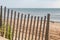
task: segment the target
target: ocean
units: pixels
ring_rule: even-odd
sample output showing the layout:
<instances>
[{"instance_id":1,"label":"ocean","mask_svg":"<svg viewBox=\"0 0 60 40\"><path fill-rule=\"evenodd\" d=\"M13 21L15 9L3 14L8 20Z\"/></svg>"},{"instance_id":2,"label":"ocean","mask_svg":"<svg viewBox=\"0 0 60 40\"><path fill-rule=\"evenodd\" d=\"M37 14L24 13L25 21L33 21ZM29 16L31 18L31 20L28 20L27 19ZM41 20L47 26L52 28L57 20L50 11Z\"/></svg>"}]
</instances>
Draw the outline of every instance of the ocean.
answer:
<instances>
[{"instance_id":1,"label":"ocean","mask_svg":"<svg viewBox=\"0 0 60 40\"><path fill-rule=\"evenodd\" d=\"M46 16L49 12L50 16L50 21L53 21L60 22L60 8L8 8L18 12L25 14L30 14L34 16L39 16L43 17Z\"/></svg>"}]
</instances>

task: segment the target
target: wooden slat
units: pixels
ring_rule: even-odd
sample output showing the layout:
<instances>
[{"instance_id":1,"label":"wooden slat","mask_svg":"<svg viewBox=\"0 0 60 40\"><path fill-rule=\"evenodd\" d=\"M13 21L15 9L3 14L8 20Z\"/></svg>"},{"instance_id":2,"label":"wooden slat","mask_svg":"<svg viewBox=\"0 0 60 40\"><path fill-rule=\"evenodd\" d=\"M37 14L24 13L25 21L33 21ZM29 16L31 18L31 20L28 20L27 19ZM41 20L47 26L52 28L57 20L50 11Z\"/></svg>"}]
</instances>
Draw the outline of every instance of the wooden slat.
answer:
<instances>
[{"instance_id":1,"label":"wooden slat","mask_svg":"<svg viewBox=\"0 0 60 40\"><path fill-rule=\"evenodd\" d=\"M30 40L30 36L32 27L33 17L32 15L31 18L30 24L29 33L28 40Z\"/></svg>"},{"instance_id":2,"label":"wooden slat","mask_svg":"<svg viewBox=\"0 0 60 40\"><path fill-rule=\"evenodd\" d=\"M24 37L24 33L25 25L26 19L26 15L24 16L24 20L23 27L22 36L21 40L25 39L22 37Z\"/></svg>"},{"instance_id":3,"label":"wooden slat","mask_svg":"<svg viewBox=\"0 0 60 40\"><path fill-rule=\"evenodd\" d=\"M20 24L19 31L18 40L20 40L21 28L22 26L23 14L21 14Z\"/></svg>"},{"instance_id":4,"label":"wooden slat","mask_svg":"<svg viewBox=\"0 0 60 40\"><path fill-rule=\"evenodd\" d=\"M35 36L35 40L37 40L37 39L38 35L37 37L38 29L39 19L39 15L37 19L36 31Z\"/></svg>"},{"instance_id":5,"label":"wooden slat","mask_svg":"<svg viewBox=\"0 0 60 40\"><path fill-rule=\"evenodd\" d=\"M42 22L43 17L41 17L40 25L39 32L38 40L40 40L41 34Z\"/></svg>"},{"instance_id":6,"label":"wooden slat","mask_svg":"<svg viewBox=\"0 0 60 40\"><path fill-rule=\"evenodd\" d=\"M3 32L2 31L3 31L2 22L2 7L1 5L0 12L0 29L2 27L1 36L3 36Z\"/></svg>"},{"instance_id":7,"label":"wooden slat","mask_svg":"<svg viewBox=\"0 0 60 40\"><path fill-rule=\"evenodd\" d=\"M4 7L4 24L5 26L5 22L6 12L6 7Z\"/></svg>"},{"instance_id":8,"label":"wooden slat","mask_svg":"<svg viewBox=\"0 0 60 40\"><path fill-rule=\"evenodd\" d=\"M8 31L9 23L8 25L9 19L9 10L8 8L7 15L7 20L6 29L6 33L5 38L8 38Z\"/></svg>"},{"instance_id":9,"label":"wooden slat","mask_svg":"<svg viewBox=\"0 0 60 40\"><path fill-rule=\"evenodd\" d=\"M29 23L30 14L28 14L27 23L26 28L25 39L26 40L27 38L27 34Z\"/></svg>"},{"instance_id":10,"label":"wooden slat","mask_svg":"<svg viewBox=\"0 0 60 40\"><path fill-rule=\"evenodd\" d=\"M46 15L44 18L43 28L42 33L42 40L44 40L44 33L45 27L46 19Z\"/></svg>"},{"instance_id":11,"label":"wooden slat","mask_svg":"<svg viewBox=\"0 0 60 40\"><path fill-rule=\"evenodd\" d=\"M16 14L16 10L14 13L14 21L13 25L12 36L12 40L14 40L14 30L15 32L14 28L15 30L15 26Z\"/></svg>"},{"instance_id":12,"label":"wooden slat","mask_svg":"<svg viewBox=\"0 0 60 40\"><path fill-rule=\"evenodd\" d=\"M4 26L6 30L5 23L5 22L6 18L5 20L6 16L6 7L4 7ZM5 34L6 34L4 31L4 36L5 38ZM4 30L4 29L3 28L3 30Z\"/></svg>"},{"instance_id":13,"label":"wooden slat","mask_svg":"<svg viewBox=\"0 0 60 40\"><path fill-rule=\"evenodd\" d=\"M32 32L32 36L31 40L33 40L34 34L35 25L36 21L36 17L35 15L34 20Z\"/></svg>"},{"instance_id":14,"label":"wooden slat","mask_svg":"<svg viewBox=\"0 0 60 40\"><path fill-rule=\"evenodd\" d=\"M2 25L2 7L1 5L0 12L0 28Z\"/></svg>"},{"instance_id":15,"label":"wooden slat","mask_svg":"<svg viewBox=\"0 0 60 40\"><path fill-rule=\"evenodd\" d=\"M13 40L11 38L13 37L10 37L12 33L12 28L11 30L12 26L12 20L13 14L13 10L11 10L11 14L10 17L11 15L10 20L10 29L11 31L9 35L9 39Z\"/></svg>"},{"instance_id":16,"label":"wooden slat","mask_svg":"<svg viewBox=\"0 0 60 40\"><path fill-rule=\"evenodd\" d=\"M18 13L17 23L16 30L15 40L17 40L18 29L19 19L19 14L21 13Z\"/></svg>"}]
</instances>

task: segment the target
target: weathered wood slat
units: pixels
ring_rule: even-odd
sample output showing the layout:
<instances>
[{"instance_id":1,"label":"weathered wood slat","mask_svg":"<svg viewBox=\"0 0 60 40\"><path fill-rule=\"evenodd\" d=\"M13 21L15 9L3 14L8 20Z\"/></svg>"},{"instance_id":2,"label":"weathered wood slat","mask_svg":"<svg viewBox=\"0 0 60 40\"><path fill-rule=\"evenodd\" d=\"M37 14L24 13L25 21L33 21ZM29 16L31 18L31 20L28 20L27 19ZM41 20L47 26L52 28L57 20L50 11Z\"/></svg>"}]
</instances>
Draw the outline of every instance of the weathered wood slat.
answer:
<instances>
[{"instance_id":1,"label":"weathered wood slat","mask_svg":"<svg viewBox=\"0 0 60 40\"><path fill-rule=\"evenodd\" d=\"M34 22L32 27L33 27L32 31L32 35L31 38L32 36L31 40L33 40L34 34L35 25L36 21L36 15L34 18Z\"/></svg>"},{"instance_id":2,"label":"weathered wood slat","mask_svg":"<svg viewBox=\"0 0 60 40\"><path fill-rule=\"evenodd\" d=\"M36 31L35 36L35 40L37 40L37 39L38 35L37 37L38 29L39 19L39 15L37 19Z\"/></svg>"},{"instance_id":3,"label":"weathered wood slat","mask_svg":"<svg viewBox=\"0 0 60 40\"><path fill-rule=\"evenodd\" d=\"M27 23L26 28L25 39L26 40L27 38L27 34L28 28L29 20L30 14L28 14Z\"/></svg>"},{"instance_id":4,"label":"weathered wood slat","mask_svg":"<svg viewBox=\"0 0 60 40\"><path fill-rule=\"evenodd\" d=\"M16 31L15 40L17 40L18 29L19 19L19 14L21 13L18 13L17 22Z\"/></svg>"},{"instance_id":5,"label":"weathered wood slat","mask_svg":"<svg viewBox=\"0 0 60 40\"><path fill-rule=\"evenodd\" d=\"M30 24L29 33L28 40L30 40L30 36L32 27L33 17L32 15L31 18Z\"/></svg>"},{"instance_id":6,"label":"weathered wood slat","mask_svg":"<svg viewBox=\"0 0 60 40\"><path fill-rule=\"evenodd\" d=\"M12 36L12 40L14 40L14 30L15 32L14 28L15 30L15 26L16 14L16 10L14 13L14 21L13 25Z\"/></svg>"},{"instance_id":7,"label":"weathered wood slat","mask_svg":"<svg viewBox=\"0 0 60 40\"><path fill-rule=\"evenodd\" d=\"M38 40L40 40L41 34L42 23L43 17L41 17L40 25L39 32Z\"/></svg>"},{"instance_id":8,"label":"weathered wood slat","mask_svg":"<svg viewBox=\"0 0 60 40\"><path fill-rule=\"evenodd\" d=\"M1 36L3 36L3 32L2 31L3 31L2 22L2 7L1 5L0 12L0 29L2 27Z\"/></svg>"},{"instance_id":9,"label":"weathered wood slat","mask_svg":"<svg viewBox=\"0 0 60 40\"><path fill-rule=\"evenodd\" d=\"M2 25L2 5L0 8L0 28Z\"/></svg>"},{"instance_id":10,"label":"weathered wood slat","mask_svg":"<svg viewBox=\"0 0 60 40\"><path fill-rule=\"evenodd\" d=\"M23 14L21 14L20 26L19 31L18 40L20 40L21 36L20 38L21 31L22 23L23 18Z\"/></svg>"},{"instance_id":11,"label":"weathered wood slat","mask_svg":"<svg viewBox=\"0 0 60 40\"><path fill-rule=\"evenodd\" d=\"M8 38L8 33L9 27L8 29L9 25L8 27L9 23L8 25L9 17L9 12L10 10L8 8L7 15L7 20L6 29L6 33L5 38Z\"/></svg>"},{"instance_id":12,"label":"weathered wood slat","mask_svg":"<svg viewBox=\"0 0 60 40\"><path fill-rule=\"evenodd\" d=\"M44 18L43 28L42 35L42 40L44 40L44 33L45 27L46 19L46 15Z\"/></svg>"},{"instance_id":13,"label":"weathered wood slat","mask_svg":"<svg viewBox=\"0 0 60 40\"><path fill-rule=\"evenodd\" d=\"M10 17L11 15L10 20L10 28L11 32L10 32L9 39L13 40L11 38L13 37L10 37L11 34L12 36L12 20L13 14L13 10L11 10L11 14Z\"/></svg>"},{"instance_id":14,"label":"weathered wood slat","mask_svg":"<svg viewBox=\"0 0 60 40\"><path fill-rule=\"evenodd\" d=\"M24 17L24 22L23 27L22 36L21 40L25 39L23 38L24 36L25 25L26 19L26 14Z\"/></svg>"}]
</instances>

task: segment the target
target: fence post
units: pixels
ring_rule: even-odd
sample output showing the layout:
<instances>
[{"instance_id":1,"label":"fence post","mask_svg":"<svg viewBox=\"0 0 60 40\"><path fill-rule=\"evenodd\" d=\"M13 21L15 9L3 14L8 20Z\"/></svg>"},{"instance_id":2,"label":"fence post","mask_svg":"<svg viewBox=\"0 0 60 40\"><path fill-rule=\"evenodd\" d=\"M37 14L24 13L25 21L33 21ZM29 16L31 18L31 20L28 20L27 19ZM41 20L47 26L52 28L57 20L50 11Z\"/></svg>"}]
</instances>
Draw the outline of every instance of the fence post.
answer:
<instances>
[{"instance_id":1,"label":"fence post","mask_svg":"<svg viewBox=\"0 0 60 40\"><path fill-rule=\"evenodd\" d=\"M0 28L2 25L2 7L1 5L0 12Z\"/></svg>"},{"instance_id":2,"label":"fence post","mask_svg":"<svg viewBox=\"0 0 60 40\"><path fill-rule=\"evenodd\" d=\"M47 17L47 21L46 28L45 39L45 40L49 40L49 24L50 18L50 14L48 14Z\"/></svg>"}]
</instances>

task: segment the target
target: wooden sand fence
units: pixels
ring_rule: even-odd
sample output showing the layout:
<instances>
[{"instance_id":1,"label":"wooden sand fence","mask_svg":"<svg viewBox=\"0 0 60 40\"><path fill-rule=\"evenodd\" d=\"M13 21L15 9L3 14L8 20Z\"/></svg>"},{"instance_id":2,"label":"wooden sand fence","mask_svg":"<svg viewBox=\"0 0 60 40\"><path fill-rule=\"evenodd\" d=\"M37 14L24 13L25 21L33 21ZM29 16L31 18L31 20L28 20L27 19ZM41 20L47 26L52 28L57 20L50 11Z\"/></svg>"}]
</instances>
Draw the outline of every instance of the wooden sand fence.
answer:
<instances>
[{"instance_id":1,"label":"wooden sand fence","mask_svg":"<svg viewBox=\"0 0 60 40\"><path fill-rule=\"evenodd\" d=\"M22 14L18 12L18 13L15 11L8 9L7 10L5 6L3 9L1 5L0 8L0 36L4 37L10 40L49 40L49 24L50 18L50 14L46 15L48 16L41 17L37 16L33 16L29 14L27 15L28 14L23 14L22 12Z\"/></svg>"}]
</instances>

